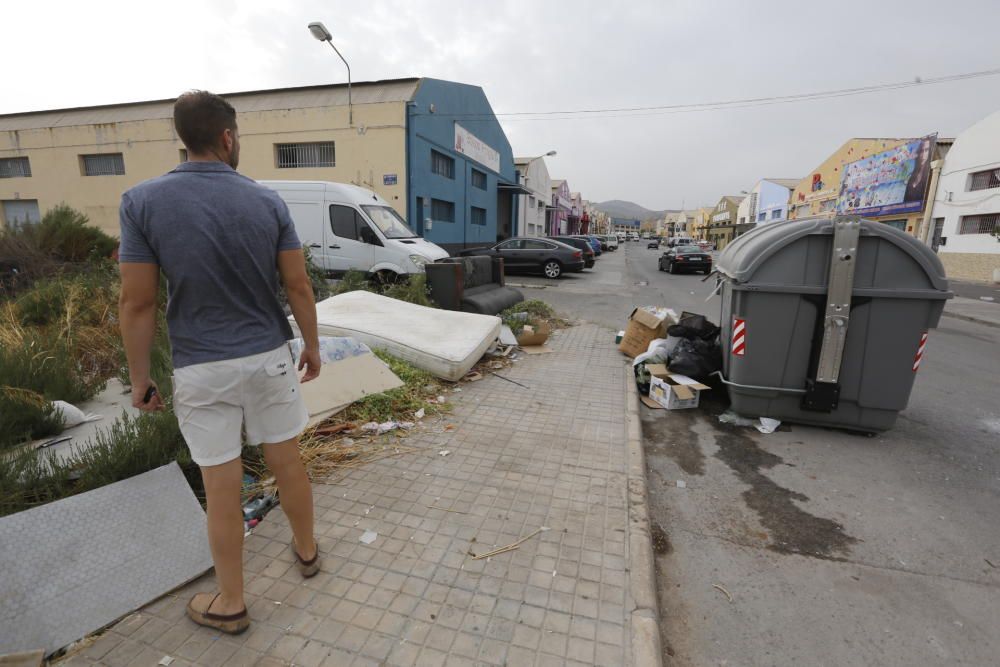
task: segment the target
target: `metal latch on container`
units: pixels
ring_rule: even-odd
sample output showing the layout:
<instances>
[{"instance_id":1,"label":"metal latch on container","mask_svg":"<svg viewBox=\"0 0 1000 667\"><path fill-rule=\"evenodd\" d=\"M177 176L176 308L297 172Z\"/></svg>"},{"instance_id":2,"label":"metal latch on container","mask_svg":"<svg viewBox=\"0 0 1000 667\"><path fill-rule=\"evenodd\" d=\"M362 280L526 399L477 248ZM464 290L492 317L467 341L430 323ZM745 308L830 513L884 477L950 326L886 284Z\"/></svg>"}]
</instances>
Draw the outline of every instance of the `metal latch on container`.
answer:
<instances>
[{"instance_id":1,"label":"metal latch on container","mask_svg":"<svg viewBox=\"0 0 1000 667\"><path fill-rule=\"evenodd\" d=\"M801 407L807 410L829 412L837 408L840 388L839 377L848 332L857 252L862 220L855 217L843 218L839 217L832 220L834 225L830 268L829 272L822 342L818 360L815 378L806 381L806 393Z\"/></svg>"}]
</instances>

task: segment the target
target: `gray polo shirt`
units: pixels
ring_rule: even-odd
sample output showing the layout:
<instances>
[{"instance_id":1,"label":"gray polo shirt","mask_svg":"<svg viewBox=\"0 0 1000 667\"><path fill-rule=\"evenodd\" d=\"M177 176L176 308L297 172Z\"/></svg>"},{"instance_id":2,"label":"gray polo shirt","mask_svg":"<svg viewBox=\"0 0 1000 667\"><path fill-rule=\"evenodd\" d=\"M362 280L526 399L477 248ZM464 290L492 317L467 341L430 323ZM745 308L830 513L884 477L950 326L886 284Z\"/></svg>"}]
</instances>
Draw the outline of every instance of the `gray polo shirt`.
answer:
<instances>
[{"instance_id":1,"label":"gray polo shirt","mask_svg":"<svg viewBox=\"0 0 1000 667\"><path fill-rule=\"evenodd\" d=\"M186 162L164 175L137 185L123 195L120 211L121 241L119 256L122 263L156 263L166 276L168 289L167 321L175 368L201 363L238 358L274 350L293 336L278 295L277 252L301 247L286 205L277 193L240 174L222 162Z\"/></svg>"}]
</instances>

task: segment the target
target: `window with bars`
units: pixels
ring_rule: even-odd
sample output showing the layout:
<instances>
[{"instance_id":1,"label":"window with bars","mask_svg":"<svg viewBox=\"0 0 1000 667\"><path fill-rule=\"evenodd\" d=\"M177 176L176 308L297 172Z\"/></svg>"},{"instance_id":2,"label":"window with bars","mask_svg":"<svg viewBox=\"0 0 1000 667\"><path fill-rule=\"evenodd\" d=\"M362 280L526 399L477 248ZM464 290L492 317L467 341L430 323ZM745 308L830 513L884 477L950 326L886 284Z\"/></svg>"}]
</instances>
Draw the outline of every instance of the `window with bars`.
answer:
<instances>
[{"instance_id":1,"label":"window with bars","mask_svg":"<svg viewBox=\"0 0 1000 667\"><path fill-rule=\"evenodd\" d=\"M992 169L984 171L976 172L970 174L969 190L972 191L997 188L1000 188L1000 169Z\"/></svg>"},{"instance_id":2,"label":"window with bars","mask_svg":"<svg viewBox=\"0 0 1000 667\"><path fill-rule=\"evenodd\" d=\"M432 199L431 213L433 221L440 222L455 222L455 206L453 202L436 199Z\"/></svg>"},{"instance_id":3,"label":"window with bars","mask_svg":"<svg viewBox=\"0 0 1000 667\"><path fill-rule=\"evenodd\" d=\"M4 158L0 159L0 178L31 177L31 173L29 157L14 157L12 158Z\"/></svg>"},{"instance_id":4,"label":"window with bars","mask_svg":"<svg viewBox=\"0 0 1000 667\"><path fill-rule=\"evenodd\" d=\"M775 209L771 211L771 219L778 219L781 217L782 211L781 209Z\"/></svg>"},{"instance_id":5,"label":"window with bars","mask_svg":"<svg viewBox=\"0 0 1000 667\"><path fill-rule=\"evenodd\" d=\"M455 165L455 160L449 156L432 149L431 152L431 168L433 173L443 176L447 178L454 179Z\"/></svg>"},{"instance_id":6,"label":"window with bars","mask_svg":"<svg viewBox=\"0 0 1000 667\"><path fill-rule=\"evenodd\" d=\"M125 175L125 167L122 153L109 153L107 154L93 154L81 156L83 176Z\"/></svg>"},{"instance_id":7,"label":"window with bars","mask_svg":"<svg viewBox=\"0 0 1000 667\"><path fill-rule=\"evenodd\" d=\"M1000 233L1000 213L963 216L960 219L959 234L993 234Z\"/></svg>"},{"instance_id":8,"label":"window with bars","mask_svg":"<svg viewBox=\"0 0 1000 667\"><path fill-rule=\"evenodd\" d=\"M485 173L472 168L471 173L471 182L472 186L482 190L487 190L487 177Z\"/></svg>"},{"instance_id":9,"label":"window with bars","mask_svg":"<svg viewBox=\"0 0 1000 667\"><path fill-rule=\"evenodd\" d=\"M275 144L276 168L312 168L335 167L335 142L316 142Z\"/></svg>"},{"instance_id":10,"label":"window with bars","mask_svg":"<svg viewBox=\"0 0 1000 667\"><path fill-rule=\"evenodd\" d=\"M485 226L487 223L487 209L476 207L471 207L471 216L470 218L471 224L476 225Z\"/></svg>"}]
</instances>

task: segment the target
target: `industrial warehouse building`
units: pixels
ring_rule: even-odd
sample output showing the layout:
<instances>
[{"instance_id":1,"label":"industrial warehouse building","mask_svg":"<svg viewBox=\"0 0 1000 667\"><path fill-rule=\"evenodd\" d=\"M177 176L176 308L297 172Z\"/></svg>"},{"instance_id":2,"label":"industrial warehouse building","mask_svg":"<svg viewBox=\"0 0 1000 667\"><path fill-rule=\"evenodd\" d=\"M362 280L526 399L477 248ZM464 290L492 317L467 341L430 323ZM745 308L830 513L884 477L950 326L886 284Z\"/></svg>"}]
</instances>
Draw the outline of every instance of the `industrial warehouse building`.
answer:
<instances>
[{"instance_id":1,"label":"industrial warehouse building","mask_svg":"<svg viewBox=\"0 0 1000 667\"><path fill-rule=\"evenodd\" d=\"M347 86L342 84L243 92L223 95L237 110L241 141L240 172L254 179L348 182L373 190L390 202L418 233L449 250L486 244L511 235L518 209L515 197L524 190L518 183L511 147L481 87L428 78L410 78L353 84L349 108ZM117 236L120 194L136 184L167 172L187 157L172 124L173 99L156 101L0 115L0 224L37 221L45 211L63 202L85 213L93 224Z\"/></svg>"}]
</instances>

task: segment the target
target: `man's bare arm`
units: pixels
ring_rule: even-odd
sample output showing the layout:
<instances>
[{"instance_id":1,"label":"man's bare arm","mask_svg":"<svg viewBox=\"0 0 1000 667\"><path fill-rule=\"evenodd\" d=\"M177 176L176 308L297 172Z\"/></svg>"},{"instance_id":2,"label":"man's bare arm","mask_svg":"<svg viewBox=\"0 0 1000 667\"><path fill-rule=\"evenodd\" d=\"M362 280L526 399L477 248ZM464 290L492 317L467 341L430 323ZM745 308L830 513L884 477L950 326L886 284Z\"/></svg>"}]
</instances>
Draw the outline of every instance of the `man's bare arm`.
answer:
<instances>
[{"instance_id":1,"label":"man's bare arm","mask_svg":"<svg viewBox=\"0 0 1000 667\"><path fill-rule=\"evenodd\" d=\"M305 345L299 366L300 370L306 366L306 372L302 379L304 383L319 376L321 362L320 360L316 310L311 281L307 273L304 254L301 249L281 251L278 254L278 269L294 318L303 338Z\"/></svg>"},{"instance_id":2,"label":"man's bare arm","mask_svg":"<svg viewBox=\"0 0 1000 667\"><path fill-rule=\"evenodd\" d=\"M132 386L132 402L134 406L147 411L162 409L163 405L160 395L154 395L147 403L144 399L150 387L155 387L150 375L150 355L156 332L157 295L159 283L159 266L147 263L122 263L120 267L121 277L121 290L119 302L119 319L129 370L130 381Z\"/></svg>"}]
</instances>

